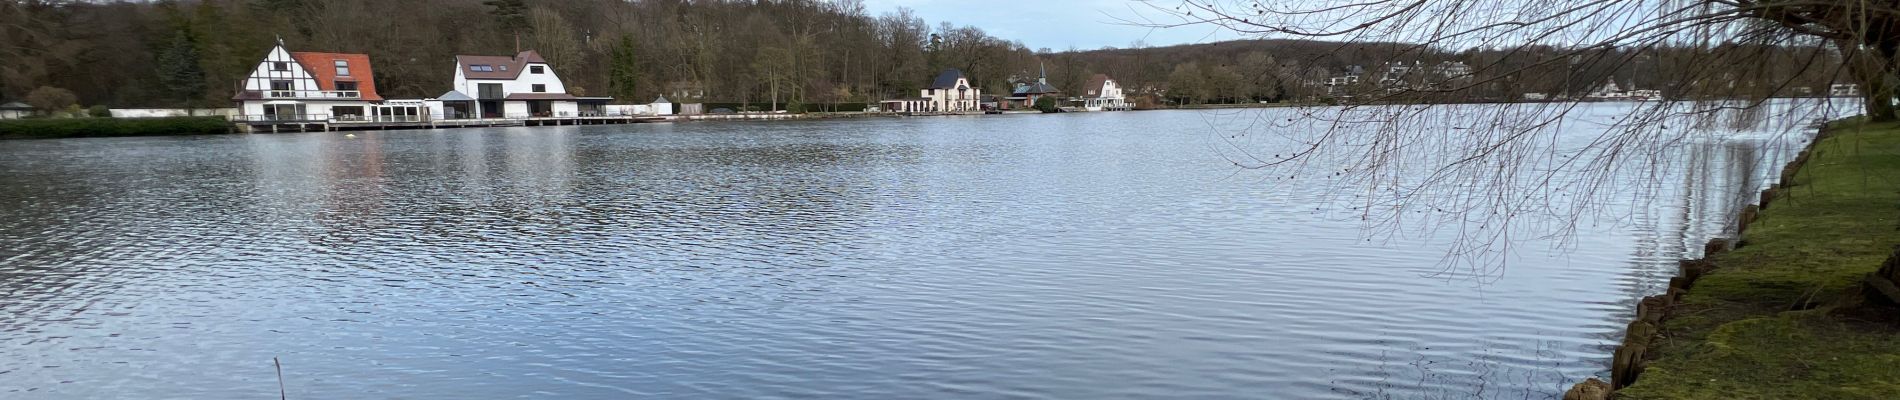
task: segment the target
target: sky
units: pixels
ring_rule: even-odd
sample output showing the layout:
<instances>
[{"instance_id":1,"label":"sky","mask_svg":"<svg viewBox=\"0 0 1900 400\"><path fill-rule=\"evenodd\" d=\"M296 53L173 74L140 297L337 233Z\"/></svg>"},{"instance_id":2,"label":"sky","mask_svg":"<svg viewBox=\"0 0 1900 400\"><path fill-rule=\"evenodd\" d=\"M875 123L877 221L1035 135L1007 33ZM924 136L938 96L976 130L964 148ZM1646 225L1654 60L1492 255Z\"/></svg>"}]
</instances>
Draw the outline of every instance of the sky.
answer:
<instances>
[{"instance_id":1,"label":"sky","mask_svg":"<svg viewBox=\"0 0 1900 400\"><path fill-rule=\"evenodd\" d=\"M992 36L1024 43L1030 49L1048 48L1057 51L1070 49L1089 50L1105 47L1125 48L1139 40L1151 46L1214 42L1241 38L1231 33L1204 26L1157 29L1130 25L1117 19L1161 18L1165 16L1150 6L1150 0L863 0L868 12L875 16L896 11L900 7L911 9L933 27L946 21L958 26L976 26ZM1152 4L1161 5L1173 0L1153 0Z\"/></svg>"}]
</instances>

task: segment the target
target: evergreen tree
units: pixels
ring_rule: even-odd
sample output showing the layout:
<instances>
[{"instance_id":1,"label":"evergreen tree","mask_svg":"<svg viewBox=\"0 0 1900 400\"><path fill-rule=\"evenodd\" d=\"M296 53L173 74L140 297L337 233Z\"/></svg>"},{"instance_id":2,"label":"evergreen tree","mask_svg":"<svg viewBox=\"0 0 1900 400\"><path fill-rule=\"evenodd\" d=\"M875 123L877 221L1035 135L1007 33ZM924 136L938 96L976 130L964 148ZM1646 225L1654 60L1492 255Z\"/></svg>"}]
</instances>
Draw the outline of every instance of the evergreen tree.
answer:
<instances>
[{"instance_id":1,"label":"evergreen tree","mask_svg":"<svg viewBox=\"0 0 1900 400\"><path fill-rule=\"evenodd\" d=\"M495 17L502 28L512 33L520 33L529 26L528 13L528 8L523 0L487 0L482 3L490 7L489 14Z\"/></svg>"},{"instance_id":2,"label":"evergreen tree","mask_svg":"<svg viewBox=\"0 0 1900 400\"><path fill-rule=\"evenodd\" d=\"M635 43L630 35L623 35L611 51L610 58L609 81L611 95L625 101L640 101L645 99L637 99L636 85L639 75L639 68L636 57Z\"/></svg>"},{"instance_id":3,"label":"evergreen tree","mask_svg":"<svg viewBox=\"0 0 1900 400\"><path fill-rule=\"evenodd\" d=\"M171 41L157 57L157 72L160 83L167 91L181 99L189 106L197 104L203 97L207 88L205 73L200 64L198 50L186 31L178 30Z\"/></svg>"}]
</instances>

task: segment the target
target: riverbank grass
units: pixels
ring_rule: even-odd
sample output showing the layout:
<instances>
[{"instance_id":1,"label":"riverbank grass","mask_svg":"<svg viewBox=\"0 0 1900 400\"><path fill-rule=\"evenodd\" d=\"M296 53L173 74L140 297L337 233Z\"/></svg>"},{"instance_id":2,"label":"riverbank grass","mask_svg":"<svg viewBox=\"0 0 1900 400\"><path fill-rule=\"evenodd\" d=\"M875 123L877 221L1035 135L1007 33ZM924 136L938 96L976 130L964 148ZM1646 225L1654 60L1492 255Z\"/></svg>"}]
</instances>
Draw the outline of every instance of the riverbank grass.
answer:
<instances>
[{"instance_id":1,"label":"riverbank grass","mask_svg":"<svg viewBox=\"0 0 1900 400\"><path fill-rule=\"evenodd\" d=\"M1866 302L1860 291L1863 277L1879 268L1900 241L1900 124L1843 124L1811 149L1811 158L1745 232L1742 247L1709 258L1718 268L1700 278L1676 306L1650 353L1658 355L1633 386L1618 391L1618 399L1900 399L1900 317L1894 308Z\"/></svg>"}]
</instances>

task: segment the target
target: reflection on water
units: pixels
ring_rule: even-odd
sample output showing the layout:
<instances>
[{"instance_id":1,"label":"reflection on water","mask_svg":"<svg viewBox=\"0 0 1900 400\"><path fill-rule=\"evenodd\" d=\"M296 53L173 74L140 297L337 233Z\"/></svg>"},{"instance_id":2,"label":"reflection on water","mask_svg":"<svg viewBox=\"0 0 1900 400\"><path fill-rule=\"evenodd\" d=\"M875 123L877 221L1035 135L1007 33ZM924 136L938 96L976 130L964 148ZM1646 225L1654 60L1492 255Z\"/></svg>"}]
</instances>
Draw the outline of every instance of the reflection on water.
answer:
<instances>
[{"instance_id":1,"label":"reflection on water","mask_svg":"<svg viewBox=\"0 0 1900 400\"><path fill-rule=\"evenodd\" d=\"M1509 272L1490 285L1431 277L1444 253L1442 240L1370 241L1317 192L1232 178L1231 166L1207 148L1202 115L1189 111L860 121L515 128L369 133L36 141L0 142L0 312L0 392L7 398L243 398L275 395L271 357L282 358L291 398L496 397L1148 398L1551 398L1579 378L1600 373L1636 298L1661 290L1676 261L1728 227L1727 219L1792 151L1795 138L1766 134L1718 136L1683 146L1657 180L1670 184L1584 225L1568 251L1517 251Z\"/></svg>"}]
</instances>

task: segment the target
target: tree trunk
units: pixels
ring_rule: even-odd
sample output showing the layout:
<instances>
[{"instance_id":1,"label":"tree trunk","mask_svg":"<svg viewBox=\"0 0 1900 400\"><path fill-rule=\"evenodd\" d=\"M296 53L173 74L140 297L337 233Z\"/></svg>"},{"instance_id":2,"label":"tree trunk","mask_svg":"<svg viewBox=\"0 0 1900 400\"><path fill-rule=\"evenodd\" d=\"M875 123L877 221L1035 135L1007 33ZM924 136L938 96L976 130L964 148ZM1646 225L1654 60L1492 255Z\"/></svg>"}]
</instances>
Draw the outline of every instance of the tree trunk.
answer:
<instances>
[{"instance_id":1,"label":"tree trunk","mask_svg":"<svg viewBox=\"0 0 1900 400\"><path fill-rule=\"evenodd\" d=\"M1845 60L1846 66L1854 81L1859 84L1864 102L1865 115L1872 122L1886 122L1896 120L1897 116L1892 101L1895 97L1894 85L1890 84L1895 65L1890 53L1877 44L1861 48L1855 42L1843 41L1838 43L1841 50L1848 55Z\"/></svg>"},{"instance_id":2,"label":"tree trunk","mask_svg":"<svg viewBox=\"0 0 1900 400\"><path fill-rule=\"evenodd\" d=\"M1888 122L1897 120L1895 107L1892 102L1895 94L1891 86L1886 84L1884 77L1868 82L1867 89L1864 93L1864 99L1866 115L1870 122Z\"/></svg>"}]
</instances>

